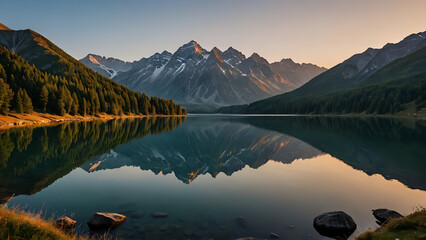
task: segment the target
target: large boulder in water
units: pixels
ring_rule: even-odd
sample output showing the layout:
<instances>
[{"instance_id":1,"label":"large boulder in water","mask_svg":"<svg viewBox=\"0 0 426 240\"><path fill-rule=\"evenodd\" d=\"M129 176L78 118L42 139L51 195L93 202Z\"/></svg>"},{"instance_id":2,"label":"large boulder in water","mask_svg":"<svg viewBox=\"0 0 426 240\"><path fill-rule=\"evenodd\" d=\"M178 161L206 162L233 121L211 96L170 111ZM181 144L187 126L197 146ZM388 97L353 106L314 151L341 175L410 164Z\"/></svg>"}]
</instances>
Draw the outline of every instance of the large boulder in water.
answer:
<instances>
[{"instance_id":1,"label":"large boulder in water","mask_svg":"<svg viewBox=\"0 0 426 240\"><path fill-rule=\"evenodd\" d=\"M377 219L377 223L380 225L382 225L392 218L400 218L404 217L404 216L397 212L392 210L386 209L375 209L377 210L372 210L373 212L373 216Z\"/></svg>"},{"instance_id":2,"label":"large boulder in water","mask_svg":"<svg viewBox=\"0 0 426 240\"><path fill-rule=\"evenodd\" d=\"M126 220L126 216L116 213L108 213L96 212L91 218L88 223L87 223L90 229L97 229L114 228L120 225Z\"/></svg>"},{"instance_id":3,"label":"large boulder in water","mask_svg":"<svg viewBox=\"0 0 426 240\"><path fill-rule=\"evenodd\" d=\"M314 227L317 231L321 235L336 239L346 239L356 230L357 226L353 219L349 215L344 212L340 211L333 212L329 212L322 214L318 216L314 219Z\"/></svg>"}]
</instances>

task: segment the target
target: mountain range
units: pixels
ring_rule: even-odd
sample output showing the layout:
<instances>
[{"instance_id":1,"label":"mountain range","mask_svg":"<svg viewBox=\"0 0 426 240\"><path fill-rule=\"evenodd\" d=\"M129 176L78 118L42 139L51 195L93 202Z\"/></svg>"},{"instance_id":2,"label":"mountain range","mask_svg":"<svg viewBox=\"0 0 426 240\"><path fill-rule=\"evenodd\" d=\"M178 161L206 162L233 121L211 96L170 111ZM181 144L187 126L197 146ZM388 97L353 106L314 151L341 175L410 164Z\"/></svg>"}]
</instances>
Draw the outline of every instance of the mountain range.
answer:
<instances>
[{"instance_id":1,"label":"mountain range","mask_svg":"<svg viewBox=\"0 0 426 240\"><path fill-rule=\"evenodd\" d=\"M40 34L32 30L13 30L0 24L0 114L7 114L10 106L11 111L22 112L22 99L28 109L27 114L33 110L61 115L67 114L94 115L101 113L106 113L115 115L122 114L176 114L186 111L172 101L154 97L150 98L146 95L131 90L95 72L71 56Z\"/></svg>"},{"instance_id":2,"label":"mountain range","mask_svg":"<svg viewBox=\"0 0 426 240\"><path fill-rule=\"evenodd\" d=\"M289 59L283 59L282 61L270 64L267 60L255 53L248 58L239 51L231 47L223 52L216 47L209 51L203 48L194 40L182 46L174 53L164 51L131 63L111 58L106 58L91 54L80 60L85 65L111 78L115 81L128 87L133 90L147 93L149 95L159 96L165 98L170 98L183 105L193 112L211 111L223 106L247 103L293 90L302 85L327 69L311 64L298 64Z\"/></svg>"},{"instance_id":3,"label":"mountain range","mask_svg":"<svg viewBox=\"0 0 426 240\"><path fill-rule=\"evenodd\" d=\"M228 113L342 113L354 112L359 113L363 112L372 113L393 113L407 109L410 102L417 100L414 104L417 110L426 107L424 101L426 97L421 90L426 78L426 64L424 52L426 45L426 32L421 32L408 36L396 44L387 44L381 49L369 48L362 53L353 56L341 63L319 75L296 90L249 104L222 108L219 112Z\"/></svg>"}]
</instances>

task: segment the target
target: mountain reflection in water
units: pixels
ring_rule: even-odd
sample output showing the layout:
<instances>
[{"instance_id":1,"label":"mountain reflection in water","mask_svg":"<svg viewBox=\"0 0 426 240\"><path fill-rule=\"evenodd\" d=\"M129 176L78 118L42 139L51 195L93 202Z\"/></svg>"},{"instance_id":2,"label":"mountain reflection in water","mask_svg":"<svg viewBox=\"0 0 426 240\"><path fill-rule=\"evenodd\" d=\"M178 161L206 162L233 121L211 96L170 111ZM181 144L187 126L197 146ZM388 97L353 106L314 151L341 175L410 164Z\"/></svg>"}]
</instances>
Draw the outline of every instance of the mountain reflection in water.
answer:
<instances>
[{"instance_id":1,"label":"mountain reflection in water","mask_svg":"<svg viewBox=\"0 0 426 240\"><path fill-rule=\"evenodd\" d=\"M72 213L80 224L78 231L87 232L86 222L95 211L123 212L130 215L125 224L111 233L115 236L130 239L163 239L167 237L187 239L185 232L192 232L191 239L210 237L217 239L231 239L248 236L267 238L270 231L289 239L310 239L320 238L312 226L313 218L324 211L345 210L358 222L358 233L375 226L371 208L388 207L406 214L419 204L426 204L425 153L426 145L425 122L420 120L383 118L321 117L211 116L190 116L186 119L172 118L121 119L104 122L69 123L48 127L10 129L0 132L0 196L5 200L14 193L16 197L7 204L24 205L33 210L43 208L47 215ZM171 214L167 219L151 219L150 212L165 211ZM242 228L234 221L239 215L248 219L248 228ZM145 216L138 218L131 217L134 211L144 212Z\"/></svg>"}]
</instances>

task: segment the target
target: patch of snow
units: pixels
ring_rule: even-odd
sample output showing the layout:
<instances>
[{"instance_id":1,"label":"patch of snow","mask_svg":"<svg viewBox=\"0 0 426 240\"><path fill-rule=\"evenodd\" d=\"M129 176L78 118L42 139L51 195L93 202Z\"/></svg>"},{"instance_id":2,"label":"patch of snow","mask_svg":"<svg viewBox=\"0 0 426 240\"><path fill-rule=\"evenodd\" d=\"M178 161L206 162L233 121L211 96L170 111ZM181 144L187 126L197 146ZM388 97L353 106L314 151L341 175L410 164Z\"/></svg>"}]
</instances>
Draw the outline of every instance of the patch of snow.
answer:
<instances>
[{"instance_id":1,"label":"patch of snow","mask_svg":"<svg viewBox=\"0 0 426 240\"><path fill-rule=\"evenodd\" d=\"M162 71L166 65L167 64L163 65L159 68L156 68L151 76L151 80L153 80L157 78L157 77Z\"/></svg>"},{"instance_id":2,"label":"patch of snow","mask_svg":"<svg viewBox=\"0 0 426 240\"><path fill-rule=\"evenodd\" d=\"M228 59L228 60L223 61L232 67L232 68L237 70L242 76L248 76L242 72L242 71L231 64L228 62L232 59ZM241 63L241 62L242 61L238 62Z\"/></svg>"}]
</instances>

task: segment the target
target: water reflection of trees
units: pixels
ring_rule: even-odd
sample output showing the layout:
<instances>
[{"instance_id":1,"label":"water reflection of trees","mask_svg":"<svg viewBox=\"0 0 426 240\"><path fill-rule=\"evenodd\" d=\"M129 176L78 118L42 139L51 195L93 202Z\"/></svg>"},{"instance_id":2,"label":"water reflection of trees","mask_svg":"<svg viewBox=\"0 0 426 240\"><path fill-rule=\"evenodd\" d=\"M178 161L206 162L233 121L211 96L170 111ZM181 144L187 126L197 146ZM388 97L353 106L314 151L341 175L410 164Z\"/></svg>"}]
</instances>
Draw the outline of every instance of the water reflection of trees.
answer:
<instances>
[{"instance_id":1,"label":"water reflection of trees","mask_svg":"<svg viewBox=\"0 0 426 240\"><path fill-rule=\"evenodd\" d=\"M138 119L134 118L120 119L105 121L71 122L49 127L25 128L14 128L0 132L0 194L21 193L31 193L37 191L73 170L92 158L109 151L119 145L144 136L172 130L183 122L186 118L174 117L163 117L159 118L144 118ZM14 192L14 188L22 191Z\"/></svg>"},{"instance_id":2,"label":"water reflection of trees","mask_svg":"<svg viewBox=\"0 0 426 240\"><path fill-rule=\"evenodd\" d=\"M269 117L247 118L235 118L228 121L234 121L248 123L255 126L287 134L297 138L324 152L342 160L346 163L369 174L379 173L386 178L396 179L413 188L426 189L426 151L426 121L422 120L398 118L354 117L313 117Z\"/></svg>"}]
</instances>

